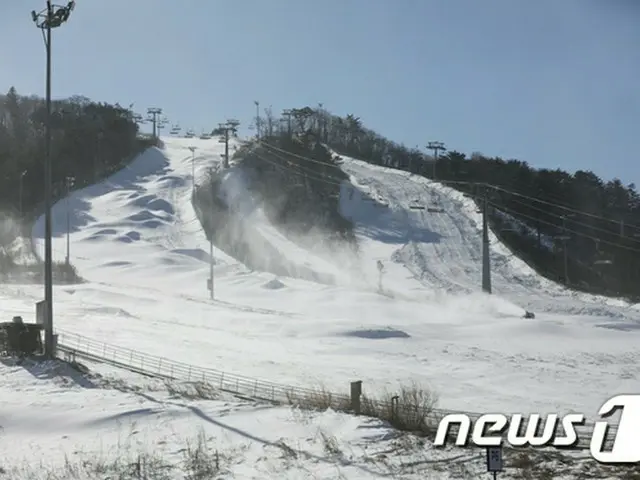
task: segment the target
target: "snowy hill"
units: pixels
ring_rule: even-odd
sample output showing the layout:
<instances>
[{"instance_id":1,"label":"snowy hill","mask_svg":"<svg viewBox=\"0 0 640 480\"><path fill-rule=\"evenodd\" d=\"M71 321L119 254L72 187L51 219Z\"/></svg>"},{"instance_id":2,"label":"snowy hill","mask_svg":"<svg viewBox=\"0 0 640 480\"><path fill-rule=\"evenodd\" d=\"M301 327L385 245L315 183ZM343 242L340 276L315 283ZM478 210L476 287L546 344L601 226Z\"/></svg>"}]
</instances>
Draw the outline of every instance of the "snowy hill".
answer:
<instances>
[{"instance_id":1,"label":"snowy hill","mask_svg":"<svg viewBox=\"0 0 640 480\"><path fill-rule=\"evenodd\" d=\"M632 329L640 316L636 309L601 298L574 294L538 277L492 238L494 296L480 294L480 217L466 199L449 189L401 173L346 158L343 166L356 188L344 185L343 214L356 222L361 246L361 273L367 286L330 286L282 277L275 290L271 275L251 271L218 250L214 250L216 301L210 302L206 288L208 244L191 206L191 155L186 146L197 143L194 167L197 183L210 167L217 168L222 146L215 141L166 138L166 151L151 149L129 167L102 184L73 193L70 204L73 208L71 256L81 274L90 281L85 285L57 288L58 327L150 353L275 381L301 385L319 383L341 390L353 379L363 379L367 388L391 387L410 379L428 382L440 393L443 407L458 409L580 408L586 405L593 411L602 400L602 384L613 392L633 384L637 353L633 336L619 328ZM64 259L65 201L54 206L56 260ZM407 208L416 200L441 204L445 213L429 214ZM388 295L377 294L378 259L386 266L382 284ZM482 400L468 397L469 390L480 387L487 393ZM535 320L521 319L525 307L539 314ZM370 339L360 337L398 336L389 330L404 332L404 338ZM368 199L377 196L389 205L381 208ZM505 392L502 386L516 381L522 386ZM585 378L603 383L590 391ZM39 222L34 229L35 242L41 246ZM489 369L500 383L484 380ZM494 342L497 336L509 340L508 344ZM597 365L596 370L585 369L585 365ZM560 384L563 397L556 397Z\"/></svg>"},{"instance_id":2,"label":"snowy hill","mask_svg":"<svg viewBox=\"0 0 640 480\"><path fill-rule=\"evenodd\" d=\"M398 170L374 166L361 161L345 158L343 167L357 187L353 196L346 196L343 208L344 215L358 223L362 236L373 241L365 242L377 248L382 244L389 245L379 257L383 260L390 260L407 268L419 283L435 291L466 295L480 291L482 272L482 253L481 236L482 218L473 201L453 189ZM557 314L600 316L629 322L628 329L639 328L640 311L622 301L571 291L542 277L515 256L490 232L493 295L507 300L522 309ZM401 273L386 281L387 285L403 285ZM441 213L428 212L429 207L442 209ZM423 206L424 210L410 209L412 205Z\"/></svg>"},{"instance_id":3,"label":"snowy hill","mask_svg":"<svg viewBox=\"0 0 640 480\"><path fill-rule=\"evenodd\" d=\"M54 314L57 327L120 346L189 363L286 384L305 386L323 385L334 391L346 391L350 380L363 379L365 392L396 388L400 382L415 381L431 386L440 396L440 408L475 411L540 412L576 410L595 413L605 398L637 388L640 358L635 337L640 313L633 307L603 298L572 293L539 277L492 237L493 296L480 294L480 217L468 199L448 188L397 171L376 167L357 160L344 159L343 168L352 178L342 186L341 212L355 223L361 252L356 275L338 258L321 258L299 251L253 209L250 218L275 247L317 268L335 271L358 280L329 285L282 277L275 283L273 275L251 270L215 247L215 300L210 301L206 287L209 245L191 203L192 181L201 182L208 168L218 168L222 146L217 141L167 138L165 150L150 149L125 169L99 185L80 190L54 206L54 260L64 260L67 204L71 207L71 259L88 283L54 288ZM0 286L0 299L5 311L29 317L42 294L41 286ZM442 214L409 209L415 202L442 207ZM42 255L42 218L33 229L34 242ZM378 293L378 260L384 265L382 284L385 294ZM521 319L525 308L537 313L536 319ZM190 144L198 148L192 165ZM227 174L230 181L237 175L232 168Z\"/></svg>"},{"instance_id":4,"label":"snowy hill","mask_svg":"<svg viewBox=\"0 0 640 480\"><path fill-rule=\"evenodd\" d=\"M242 247L245 260L257 269L292 277L332 284L345 279L341 279L341 269L327 258L323 258L301 247L289 238L269 221L262 202L251 192L251 184L257 180L249 178L256 173L243 165L232 165L231 168L220 171L217 176L218 183L216 187L217 200L226 206L226 211L217 210L214 215L233 217L222 224L227 235L219 235L218 227L213 227L217 242L223 242L225 250L229 253ZM201 211L200 215L207 215Z\"/></svg>"}]
</instances>

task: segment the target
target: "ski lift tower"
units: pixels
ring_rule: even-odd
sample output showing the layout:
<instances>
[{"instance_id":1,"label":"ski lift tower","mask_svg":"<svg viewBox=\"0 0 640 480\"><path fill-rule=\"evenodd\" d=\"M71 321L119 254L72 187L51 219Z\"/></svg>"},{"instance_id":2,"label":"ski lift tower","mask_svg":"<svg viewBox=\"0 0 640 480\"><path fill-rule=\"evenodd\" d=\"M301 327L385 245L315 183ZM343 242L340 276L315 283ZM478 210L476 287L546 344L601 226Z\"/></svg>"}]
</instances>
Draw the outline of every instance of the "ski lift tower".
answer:
<instances>
[{"instance_id":1,"label":"ski lift tower","mask_svg":"<svg viewBox=\"0 0 640 480\"><path fill-rule=\"evenodd\" d=\"M147 109L147 116L148 114L147 121L152 122L152 134L155 139L158 135L157 127L158 121L158 117L163 114L161 108L152 107Z\"/></svg>"},{"instance_id":2,"label":"ski lift tower","mask_svg":"<svg viewBox=\"0 0 640 480\"><path fill-rule=\"evenodd\" d=\"M433 174L433 180L436 181L436 170L439 153L441 151L447 151L443 143L438 141L432 141L428 142L427 149L434 151Z\"/></svg>"}]
</instances>

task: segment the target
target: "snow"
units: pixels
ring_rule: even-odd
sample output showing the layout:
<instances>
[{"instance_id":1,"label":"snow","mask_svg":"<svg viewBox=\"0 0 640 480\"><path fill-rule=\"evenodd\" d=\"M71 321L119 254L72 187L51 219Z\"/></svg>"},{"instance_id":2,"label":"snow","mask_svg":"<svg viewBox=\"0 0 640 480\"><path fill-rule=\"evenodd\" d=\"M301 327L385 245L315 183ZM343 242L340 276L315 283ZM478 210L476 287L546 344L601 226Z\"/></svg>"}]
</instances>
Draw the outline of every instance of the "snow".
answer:
<instances>
[{"instance_id":1,"label":"snow","mask_svg":"<svg viewBox=\"0 0 640 480\"><path fill-rule=\"evenodd\" d=\"M56 328L152 355L278 383L307 387L320 385L345 394L350 381L362 380L365 393L377 393L414 380L436 390L441 408L479 412L526 413L578 411L592 417L607 397L637 389L640 358L635 335L640 315L637 308L618 300L571 292L538 276L491 235L493 296L481 293L481 218L471 200L451 189L422 178L343 157L343 168L352 181L342 186L341 212L355 222L360 246L358 262L344 262L346 252L310 253L294 245L266 219L259 205L241 202L248 196L238 164L223 173L228 202L252 224L266 242L293 262L321 274L337 275L335 285L253 271L215 247L215 300L210 300L205 281L209 275L209 244L191 203L193 182L203 182L209 168L219 169L223 146L213 140L165 138L165 150L151 149L103 183L80 190L54 206L54 260L63 261L66 253L66 214L70 206L70 258L87 283L53 288ZM106 389L70 389L35 381L14 367L0 384L3 406L0 423L46 456L54 450L72 451L76 442L91 447L90 435L102 435L104 445L116 442L115 422L128 422L132 410L149 409L132 418L156 432L155 439L195 424L192 407L162 403ZM231 425L275 441L274 432L305 448L318 448L315 434L295 423L289 408L258 410L253 406L212 404L199 405L213 419L226 415ZM0 287L2 311L29 319L43 294L40 285L4 285ZM324 424L341 425L338 436L355 449L367 440L360 420L329 412L310 417L311 431ZM47 424L50 432L35 440L30 425L14 419L25 400L39 407L39 425ZM33 241L40 256L43 251L43 218L33 228ZM248 448L258 463L266 447L245 439L238 448ZM414 202L442 207L442 214L409 209ZM265 470L251 474L237 470L238 478L274 478ZM318 478L336 478L335 463L317 472ZM525 309L536 313L536 319L522 319ZM300 472L296 476L276 478L314 478ZM189 145L197 146L193 164ZM219 433L225 430L202 419ZM385 266L380 279L377 261ZM13 384L12 375L25 377ZM38 398L24 394L38 391Z\"/></svg>"},{"instance_id":2,"label":"snow","mask_svg":"<svg viewBox=\"0 0 640 480\"><path fill-rule=\"evenodd\" d=\"M175 393L181 391L178 385L166 386L130 376L109 389L109 374L87 378L70 368L50 363L43 365L0 365L3 401L0 420L2 426L3 472L14 478L47 478L48 473L54 472L66 479L71 478L69 466L85 465L83 470L95 473L94 478L107 478L105 469L118 459L122 470L139 458L156 459L174 467L169 477L148 477L178 479L191 472L188 466L195 456L184 450L204 447L200 453L219 465L220 473L228 476L196 477L201 478L285 479L332 478L367 479L387 477L394 472L401 471L404 479L454 478L445 473L425 477L411 462L428 458L434 460L456 459L461 454L450 449L438 451L400 439L396 433L379 421L332 412L314 413L281 407L277 408L232 399L194 400ZM461 455L470 462L463 468L472 475L482 471L482 459L468 452Z\"/></svg>"}]
</instances>

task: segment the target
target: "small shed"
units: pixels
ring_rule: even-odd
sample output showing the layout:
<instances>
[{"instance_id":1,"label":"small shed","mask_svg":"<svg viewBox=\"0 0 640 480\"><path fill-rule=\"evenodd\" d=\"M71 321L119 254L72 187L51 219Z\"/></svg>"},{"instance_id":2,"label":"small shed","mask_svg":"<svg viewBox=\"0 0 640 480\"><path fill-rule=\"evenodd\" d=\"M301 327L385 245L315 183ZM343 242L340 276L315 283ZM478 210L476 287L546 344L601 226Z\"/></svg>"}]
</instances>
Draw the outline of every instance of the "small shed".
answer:
<instances>
[{"instance_id":1,"label":"small shed","mask_svg":"<svg viewBox=\"0 0 640 480\"><path fill-rule=\"evenodd\" d=\"M0 323L0 353L6 356L11 355L17 355L21 356L28 355L35 355L43 352L42 332L44 329L44 325L24 323L21 317L17 316L10 322L4 322Z\"/></svg>"}]
</instances>

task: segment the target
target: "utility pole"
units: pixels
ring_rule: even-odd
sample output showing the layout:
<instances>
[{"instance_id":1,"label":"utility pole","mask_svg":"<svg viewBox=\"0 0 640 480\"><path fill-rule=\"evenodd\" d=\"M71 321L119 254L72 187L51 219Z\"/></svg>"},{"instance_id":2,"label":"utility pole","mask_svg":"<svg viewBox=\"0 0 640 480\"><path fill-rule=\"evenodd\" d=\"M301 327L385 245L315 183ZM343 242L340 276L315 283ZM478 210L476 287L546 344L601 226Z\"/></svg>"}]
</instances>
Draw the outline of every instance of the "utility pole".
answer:
<instances>
[{"instance_id":1,"label":"utility pole","mask_svg":"<svg viewBox=\"0 0 640 480\"><path fill-rule=\"evenodd\" d=\"M237 134L237 128L240 123L238 120L230 119L223 123L219 123L219 128L222 132L222 138L218 141L225 144L225 152L223 155L224 164L224 168L229 168L229 140L231 135L236 136Z\"/></svg>"},{"instance_id":2,"label":"utility pole","mask_svg":"<svg viewBox=\"0 0 640 480\"><path fill-rule=\"evenodd\" d=\"M566 234L566 218L564 215L562 218L563 226L563 230L565 238L564 241L564 271L565 281L567 285L569 284L568 269L568 254L567 243L569 238Z\"/></svg>"},{"instance_id":3,"label":"utility pole","mask_svg":"<svg viewBox=\"0 0 640 480\"><path fill-rule=\"evenodd\" d=\"M318 135L318 139L321 141L325 141L324 128L323 104L324 103L318 103L318 106L316 115Z\"/></svg>"},{"instance_id":4,"label":"utility pole","mask_svg":"<svg viewBox=\"0 0 640 480\"><path fill-rule=\"evenodd\" d=\"M75 6L75 2L71 1L64 7L53 5L51 1L47 0L45 9L38 13L34 11L31 12L32 19L38 28L42 30L46 51L46 114L45 137L44 186L45 228L44 293L45 309L44 313L45 333L45 354L48 358L55 359L55 352L53 328L53 285L52 262L52 229L51 200L52 178L51 153L51 71L52 29L59 27L68 20Z\"/></svg>"},{"instance_id":5,"label":"utility pole","mask_svg":"<svg viewBox=\"0 0 640 480\"><path fill-rule=\"evenodd\" d=\"M259 106L259 101L254 101L254 103L256 107L256 136L257 140L260 140L261 136L261 122Z\"/></svg>"},{"instance_id":6,"label":"utility pole","mask_svg":"<svg viewBox=\"0 0 640 480\"><path fill-rule=\"evenodd\" d=\"M292 111L288 109L284 109L282 113L283 117L285 117L287 122L287 128L288 136L291 137L292 135Z\"/></svg>"},{"instance_id":7,"label":"utility pole","mask_svg":"<svg viewBox=\"0 0 640 480\"><path fill-rule=\"evenodd\" d=\"M447 151L443 143L438 141L432 141L428 142L427 149L434 151L433 177L434 182L436 179L436 168L438 159L439 151Z\"/></svg>"},{"instance_id":8,"label":"utility pole","mask_svg":"<svg viewBox=\"0 0 640 480\"><path fill-rule=\"evenodd\" d=\"M214 234L213 219L214 214L213 211L213 204L215 197L215 191L211 182L210 186L211 190L210 222L210 236L210 272L209 281L210 299L213 300L214 298L214 267L213 244L213 232ZM210 167L210 178L213 179L214 177L214 171L213 167Z\"/></svg>"},{"instance_id":9,"label":"utility pole","mask_svg":"<svg viewBox=\"0 0 640 480\"><path fill-rule=\"evenodd\" d=\"M490 248L488 230L488 200L487 187L484 185L483 212L483 226L482 249L482 290L486 293L492 294L491 281L490 258Z\"/></svg>"},{"instance_id":10,"label":"utility pole","mask_svg":"<svg viewBox=\"0 0 640 480\"><path fill-rule=\"evenodd\" d=\"M154 138L158 138L158 128L157 128L159 121L158 117L162 114L162 109L154 107L146 109L148 114L147 121L152 122L152 134Z\"/></svg>"},{"instance_id":11,"label":"utility pole","mask_svg":"<svg viewBox=\"0 0 640 480\"><path fill-rule=\"evenodd\" d=\"M94 170L93 172L94 182L98 181L101 169L100 167L102 163L102 158L101 154L104 137L104 131L102 130L97 133L97 146L96 151L94 157Z\"/></svg>"},{"instance_id":12,"label":"utility pole","mask_svg":"<svg viewBox=\"0 0 640 480\"><path fill-rule=\"evenodd\" d=\"M65 201L66 207L66 256L65 263L67 267L70 265L70 209L69 198L71 190L74 184L75 178L72 176L68 176L65 178L66 190L66 197Z\"/></svg>"},{"instance_id":13,"label":"utility pole","mask_svg":"<svg viewBox=\"0 0 640 480\"><path fill-rule=\"evenodd\" d=\"M191 151L192 155L192 195L195 194L195 164L194 166L195 158L195 150L198 148L194 146L190 146L187 148Z\"/></svg>"},{"instance_id":14,"label":"utility pole","mask_svg":"<svg viewBox=\"0 0 640 480\"><path fill-rule=\"evenodd\" d=\"M562 221L562 234L553 236L554 240L561 241L563 242L563 260L564 280L566 286L569 282L568 273L568 247L567 243L571 237L567 234L566 223L566 218L574 215L566 214L561 217Z\"/></svg>"},{"instance_id":15,"label":"utility pole","mask_svg":"<svg viewBox=\"0 0 640 480\"><path fill-rule=\"evenodd\" d=\"M568 240L570 240L570 236L567 234L566 221L567 215L562 215L562 227L563 235L555 237L563 241L563 262L564 272L565 286L569 286L568 267Z\"/></svg>"},{"instance_id":16,"label":"utility pole","mask_svg":"<svg viewBox=\"0 0 640 480\"><path fill-rule=\"evenodd\" d=\"M24 216L24 212L23 207L24 203L23 199L24 189L24 178L27 172L27 170L25 170L21 172L19 179L19 206L20 218L22 219Z\"/></svg>"}]
</instances>

